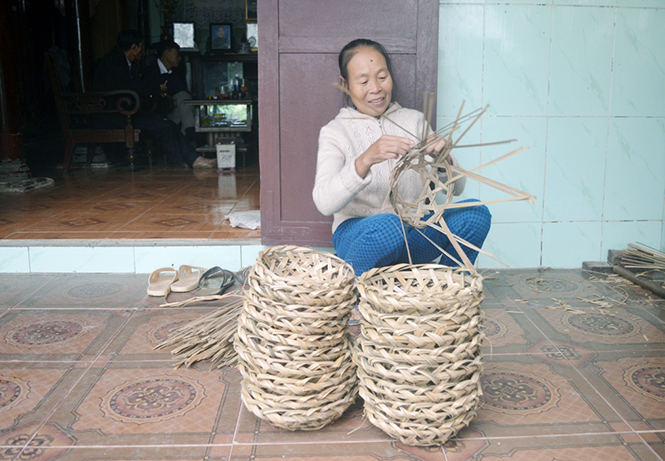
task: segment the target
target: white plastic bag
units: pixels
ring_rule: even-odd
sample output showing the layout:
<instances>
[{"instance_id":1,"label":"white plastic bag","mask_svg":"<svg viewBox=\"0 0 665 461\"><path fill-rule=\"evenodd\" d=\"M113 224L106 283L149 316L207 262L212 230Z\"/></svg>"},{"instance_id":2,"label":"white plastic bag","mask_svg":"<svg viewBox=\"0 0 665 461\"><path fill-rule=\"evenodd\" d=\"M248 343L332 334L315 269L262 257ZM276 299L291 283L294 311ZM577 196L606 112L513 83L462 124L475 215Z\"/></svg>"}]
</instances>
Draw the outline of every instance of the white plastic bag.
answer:
<instances>
[{"instance_id":1,"label":"white plastic bag","mask_svg":"<svg viewBox=\"0 0 665 461\"><path fill-rule=\"evenodd\" d=\"M242 228L255 230L261 227L260 210L249 210L251 211L233 212L226 216L225 218L229 220L232 227L238 227Z\"/></svg>"}]
</instances>

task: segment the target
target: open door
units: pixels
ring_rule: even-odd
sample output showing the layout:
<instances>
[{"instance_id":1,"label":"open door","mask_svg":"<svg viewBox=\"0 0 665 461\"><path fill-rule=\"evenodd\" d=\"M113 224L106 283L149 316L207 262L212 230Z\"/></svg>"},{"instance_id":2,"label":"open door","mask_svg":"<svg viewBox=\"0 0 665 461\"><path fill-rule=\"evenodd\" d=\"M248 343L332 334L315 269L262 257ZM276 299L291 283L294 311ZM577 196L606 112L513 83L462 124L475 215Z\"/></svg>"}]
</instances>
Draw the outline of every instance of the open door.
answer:
<instances>
[{"instance_id":1,"label":"open door","mask_svg":"<svg viewBox=\"0 0 665 461\"><path fill-rule=\"evenodd\" d=\"M424 92L436 92L438 59L438 0L337 0L333 2L319 2L308 0L262 0L258 11L259 37L259 134L261 181L261 232L263 245L287 244L332 247L331 218L320 214L313 203L312 192L315 176L319 129L333 119L344 104L344 96L332 84L339 81L338 54L345 44L356 38L368 38L382 43L392 59L395 87L393 99L403 106L422 110Z\"/></svg>"}]
</instances>

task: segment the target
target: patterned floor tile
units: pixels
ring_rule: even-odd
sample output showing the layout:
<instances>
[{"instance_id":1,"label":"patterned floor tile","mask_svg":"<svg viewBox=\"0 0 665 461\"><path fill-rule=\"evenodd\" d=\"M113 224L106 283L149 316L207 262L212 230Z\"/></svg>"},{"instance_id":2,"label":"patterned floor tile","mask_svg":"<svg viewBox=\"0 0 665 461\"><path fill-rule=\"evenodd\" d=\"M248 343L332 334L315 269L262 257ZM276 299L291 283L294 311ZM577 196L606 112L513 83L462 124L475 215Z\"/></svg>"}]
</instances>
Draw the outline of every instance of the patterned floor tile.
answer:
<instances>
[{"instance_id":1,"label":"patterned floor tile","mask_svg":"<svg viewBox=\"0 0 665 461\"><path fill-rule=\"evenodd\" d=\"M662 432L657 434L657 435L660 440L656 442L648 442L649 448L655 452L661 459L661 460L665 459L665 432Z\"/></svg>"},{"instance_id":2,"label":"patterned floor tile","mask_svg":"<svg viewBox=\"0 0 665 461\"><path fill-rule=\"evenodd\" d=\"M658 306L661 308L665 307L665 299L638 285L616 274L588 276L584 274L590 281L596 289L599 295L603 296L608 300L621 305L625 305L631 307L648 307Z\"/></svg>"},{"instance_id":3,"label":"patterned floor tile","mask_svg":"<svg viewBox=\"0 0 665 461\"><path fill-rule=\"evenodd\" d=\"M485 334L485 338L483 342L483 354L519 352L523 352L526 345L543 339L531 328L531 323L527 321L525 316L521 311L507 309L502 305L491 307L483 304L482 308L485 315L483 323L483 331Z\"/></svg>"},{"instance_id":4,"label":"patterned floor tile","mask_svg":"<svg viewBox=\"0 0 665 461\"><path fill-rule=\"evenodd\" d=\"M56 184L52 189L6 200L0 199L4 215L0 220L0 239L116 239L192 238L203 239L260 239L260 230L250 232L222 226L226 223L224 216L234 209L258 209L260 204L259 172L258 164L240 168L232 175L219 175L216 170L206 173L159 165L144 172L136 171L109 170L92 174L71 173L63 177L55 171Z\"/></svg>"},{"instance_id":5,"label":"patterned floor tile","mask_svg":"<svg viewBox=\"0 0 665 461\"><path fill-rule=\"evenodd\" d=\"M617 354L613 359L606 354L598 358L594 363L598 370L598 376L594 376L592 368L582 370L586 377L594 380L593 384L598 387L606 383L607 389L603 394L624 419L635 429L640 430L639 422L660 421L665 421L665 357L661 356L651 357L626 357Z\"/></svg>"},{"instance_id":6,"label":"patterned floor tile","mask_svg":"<svg viewBox=\"0 0 665 461\"><path fill-rule=\"evenodd\" d=\"M481 377L482 403L477 415L470 428L482 433L485 437L509 437L517 433L521 435L538 436L553 434L599 433L608 431L607 420L621 420L617 414L606 408L595 408L599 398L575 369L563 366L542 354L530 354L519 356L497 356L487 360Z\"/></svg>"},{"instance_id":7,"label":"patterned floor tile","mask_svg":"<svg viewBox=\"0 0 665 461\"><path fill-rule=\"evenodd\" d=\"M112 338L120 329L127 319L117 315L118 311L111 311L99 309L83 310L56 309L44 310L12 310L0 318L0 353L5 360L26 360L43 361L47 360L74 361L86 356L95 356L102 352Z\"/></svg>"},{"instance_id":8,"label":"patterned floor tile","mask_svg":"<svg viewBox=\"0 0 665 461\"><path fill-rule=\"evenodd\" d=\"M535 300L563 297L574 297L588 293L592 286L578 271L564 270L547 270L541 271L525 269L521 270L507 270L496 276L495 284L507 298Z\"/></svg>"},{"instance_id":9,"label":"patterned floor tile","mask_svg":"<svg viewBox=\"0 0 665 461\"><path fill-rule=\"evenodd\" d=\"M83 370L75 369L71 363L50 363L0 362L0 432L12 431L17 428L42 423L59 402L69 391L82 374Z\"/></svg>"},{"instance_id":10,"label":"patterned floor tile","mask_svg":"<svg viewBox=\"0 0 665 461\"><path fill-rule=\"evenodd\" d=\"M3 459L23 459L43 461L54 459L59 459L68 452L68 448L74 444L74 440L65 434L55 426L49 424L41 426L37 424L27 425L8 432L0 434L0 457ZM34 432L39 429L38 433Z\"/></svg>"},{"instance_id":11,"label":"patterned floor tile","mask_svg":"<svg viewBox=\"0 0 665 461\"><path fill-rule=\"evenodd\" d=\"M86 446L149 445L161 446L165 445L206 444L212 443L213 433L226 434L228 439L233 434L240 405L239 392L239 377L237 373L229 370L199 370L190 368L174 370L168 366L147 362L120 367L112 362L102 369L89 369L49 418L48 423L57 426L78 445Z\"/></svg>"},{"instance_id":12,"label":"patterned floor tile","mask_svg":"<svg viewBox=\"0 0 665 461\"><path fill-rule=\"evenodd\" d=\"M626 461L630 460L647 461L659 461L657 455L643 442L628 444L622 442L616 434L593 434L581 436L570 435L562 436L518 437L485 440L460 438L451 441L444 446L444 451L448 461L499 461L509 459L515 461L570 461L574 460L597 461Z\"/></svg>"},{"instance_id":13,"label":"patterned floor tile","mask_svg":"<svg viewBox=\"0 0 665 461\"><path fill-rule=\"evenodd\" d=\"M17 459L24 459L33 461L48 461L52 460L65 461L96 460L130 461L145 460L190 461L211 460L228 460L231 447L211 447L206 445L158 446L120 447L104 447L67 445L67 439L59 433L57 438L45 433L32 440L33 446L25 449ZM7 449L4 454L9 455L15 455L19 453L18 449ZM224 455L213 458L209 456L213 449ZM0 457L3 453L0 447ZM3 459L12 459L8 457Z\"/></svg>"},{"instance_id":14,"label":"patterned floor tile","mask_svg":"<svg viewBox=\"0 0 665 461\"><path fill-rule=\"evenodd\" d=\"M32 275L24 274L16 275L3 275L0 281L0 293L2 293L2 299L0 299L0 309L13 307L42 286L48 284L58 276L47 274L48 275L36 274Z\"/></svg>"},{"instance_id":15,"label":"patterned floor tile","mask_svg":"<svg viewBox=\"0 0 665 461\"><path fill-rule=\"evenodd\" d=\"M421 461L446 461L440 447L409 447L394 441L366 441L335 443L316 443L314 437L309 442L252 445L244 444L234 445L232 460L289 460L293 461L306 460L339 461L343 460L364 461L403 460Z\"/></svg>"},{"instance_id":16,"label":"patterned floor tile","mask_svg":"<svg viewBox=\"0 0 665 461\"><path fill-rule=\"evenodd\" d=\"M604 309L598 309L582 304L571 303L564 306L559 304L550 306L552 308L525 309L525 313L538 325L542 328L544 333L551 339L578 345L594 351L615 350L627 350L644 348L645 344L665 346L665 331L661 330L660 325L654 323L652 317L640 310L626 307L615 307Z\"/></svg>"},{"instance_id":17,"label":"patterned floor tile","mask_svg":"<svg viewBox=\"0 0 665 461\"><path fill-rule=\"evenodd\" d=\"M163 360L176 364L172 358L171 353L172 348L154 350L168 338L170 332L190 323L213 311L213 307L184 309L143 309L136 312L104 351L105 355L113 354L115 362L132 361Z\"/></svg>"},{"instance_id":18,"label":"patterned floor tile","mask_svg":"<svg viewBox=\"0 0 665 461\"><path fill-rule=\"evenodd\" d=\"M550 271L509 270L492 272L485 283L485 369L481 379L484 401L473 423L442 447L406 447L373 426L363 414L363 403L359 399L338 421L320 430L292 432L279 429L256 417L242 405L240 394L242 377L234 367L211 370L205 362L190 368L178 368L167 350L154 350L172 329L218 308L214 303L197 303L175 308L160 307L165 298L146 297L146 276L93 275L26 277L0 276L0 285L16 299L0 315L0 459L66 459L263 460L291 459L424 460L634 460L653 461L665 458L665 401L662 390L665 349L665 312L658 301L632 287L596 280L579 271ZM168 301L184 301L192 294L169 294ZM611 298L612 306L603 308L597 303Z\"/></svg>"},{"instance_id":19,"label":"patterned floor tile","mask_svg":"<svg viewBox=\"0 0 665 461\"><path fill-rule=\"evenodd\" d=\"M136 275L78 274L60 274L58 277L36 290L15 307L23 309L58 308L62 307L90 309L94 308L107 309L132 309L138 307L145 294L147 283L145 275Z\"/></svg>"}]
</instances>

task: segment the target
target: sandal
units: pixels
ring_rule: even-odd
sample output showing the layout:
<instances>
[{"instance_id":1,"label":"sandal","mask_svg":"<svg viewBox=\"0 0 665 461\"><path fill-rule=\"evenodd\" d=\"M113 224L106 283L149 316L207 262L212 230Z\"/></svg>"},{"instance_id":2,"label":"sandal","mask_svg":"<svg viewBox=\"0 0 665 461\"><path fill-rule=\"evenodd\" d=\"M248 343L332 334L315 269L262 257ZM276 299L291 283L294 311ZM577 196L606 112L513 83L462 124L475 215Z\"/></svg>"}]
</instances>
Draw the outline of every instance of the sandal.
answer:
<instances>
[{"instance_id":1,"label":"sandal","mask_svg":"<svg viewBox=\"0 0 665 461\"><path fill-rule=\"evenodd\" d=\"M147 290L147 294L150 296L167 296L171 290L170 288L172 283L178 280L178 273L173 267L165 267L153 271L149 278L149 284Z\"/></svg>"},{"instance_id":2,"label":"sandal","mask_svg":"<svg viewBox=\"0 0 665 461\"><path fill-rule=\"evenodd\" d=\"M201 296L220 295L222 294L235 283L234 273L216 266L207 271L201 276L196 294L196 296Z\"/></svg>"},{"instance_id":3,"label":"sandal","mask_svg":"<svg viewBox=\"0 0 665 461\"><path fill-rule=\"evenodd\" d=\"M241 268L238 272L234 273L236 281L241 285L243 285L246 283L249 276L249 273L253 266L245 266L247 267Z\"/></svg>"},{"instance_id":4,"label":"sandal","mask_svg":"<svg viewBox=\"0 0 665 461\"><path fill-rule=\"evenodd\" d=\"M178 280L170 286L172 292L188 292L197 288L202 274L206 272L206 269L199 266L181 265L178 271Z\"/></svg>"}]
</instances>

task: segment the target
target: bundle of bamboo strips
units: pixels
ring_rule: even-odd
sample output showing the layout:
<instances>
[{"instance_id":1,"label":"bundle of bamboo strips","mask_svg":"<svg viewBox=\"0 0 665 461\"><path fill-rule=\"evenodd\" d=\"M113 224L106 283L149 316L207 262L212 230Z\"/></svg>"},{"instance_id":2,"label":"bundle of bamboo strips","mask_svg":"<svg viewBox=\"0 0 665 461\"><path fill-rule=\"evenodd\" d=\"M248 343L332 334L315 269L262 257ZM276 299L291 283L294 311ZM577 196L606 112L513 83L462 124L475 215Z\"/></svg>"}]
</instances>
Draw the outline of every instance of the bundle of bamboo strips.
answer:
<instances>
[{"instance_id":1,"label":"bundle of bamboo strips","mask_svg":"<svg viewBox=\"0 0 665 461\"><path fill-rule=\"evenodd\" d=\"M621 260L620 265L627 268L632 269L659 270L665 270L665 253L662 252L641 244L629 244L628 249L624 250Z\"/></svg>"},{"instance_id":2,"label":"bundle of bamboo strips","mask_svg":"<svg viewBox=\"0 0 665 461\"><path fill-rule=\"evenodd\" d=\"M175 346L171 353L177 362L175 366L176 369L183 365L188 367L199 361L210 361L210 368L220 368L227 365L232 366L237 363L237 355L233 346L233 340L237 330L238 318L244 301L240 298L227 303L218 309L171 332L168 339L153 349L162 349ZM215 297L219 299L226 295Z\"/></svg>"},{"instance_id":3,"label":"bundle of bamboo strips","mask_svg":"<svg viewBox=\"0 0 665 461\"><path fill-rule=\"evenodd\" d=\"M628 249L624 251L618 265L613 268L614 272L636 284L641 286L664 298L665 298L665 283L663 283L663 276L665 269L665 253L654 249L642 244L629 244ZM635 274L634 270L641 271Z\"/></svg>"}]
</instances>

